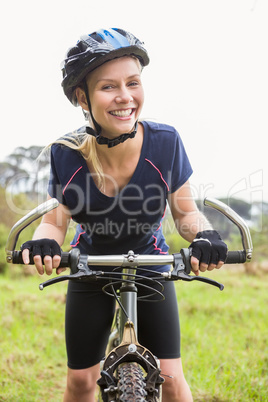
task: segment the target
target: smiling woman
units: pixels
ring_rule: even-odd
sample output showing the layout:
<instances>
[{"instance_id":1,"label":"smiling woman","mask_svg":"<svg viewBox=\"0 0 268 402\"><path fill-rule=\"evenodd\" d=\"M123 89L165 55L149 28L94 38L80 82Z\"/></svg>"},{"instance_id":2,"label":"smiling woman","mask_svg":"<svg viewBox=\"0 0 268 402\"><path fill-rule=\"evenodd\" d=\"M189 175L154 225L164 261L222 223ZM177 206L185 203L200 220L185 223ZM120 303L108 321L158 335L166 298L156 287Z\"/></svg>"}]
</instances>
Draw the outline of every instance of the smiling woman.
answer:
<instances>
[{"instance_id":1,"label":"smiling woman","mask_svg":"<svg viewBox=\"0 0 268 402\"><path fill-rule=\"evenodd\" d=\"M149 63L148 55L141 42L133 35L120 29L102 29L80 39L68 52L63 64L63 88L66 95L73 104L82 108L90 118L87 125L55 142L51 148L51 173L47 196L57 198L60 206L45 216L34 234L34 240L22 245L24 262L28 264L29 252L33 252L35 264L39 273L44 273L43 259L46 273L51 274L54 267L59 272L60 250L71 218L77 222L77 230L71 244L84 254L125 254L129 249L138 254L166 255L169 249L163 231L162 222L168 202L177 230L187 240L192 243L193 255L191 259L192 270L198 275L199 269L203 271L221 267L225 261L227 247L205 218L198 210L192 196L188 180L193 172L181 139L175 128L167 125L138 120L145 100L141 78L142 68ZM92 288L91 283L69 282L66 309L66 343L68 359L68 376L64 401L94 401L96 381L99 375L99 362L104 355L115 306L102 291L102 286ZM161 370L167 376L163 386L163 401L192 402L192 395L184 377L180 352L180 329L174 285L170 282L166 290L166 299L161 302L161 309L151 302L146 314L143 304L137 307L140 321L138 335L141 342L159 358ZM154 270L169 271L169 266L150 267ZM154 321L157 328L148 320L149 316L158 318ZM162 328L160 337L154 335ZM81 342L81 333L87 343Z\"/></svg>"}]
</instances>

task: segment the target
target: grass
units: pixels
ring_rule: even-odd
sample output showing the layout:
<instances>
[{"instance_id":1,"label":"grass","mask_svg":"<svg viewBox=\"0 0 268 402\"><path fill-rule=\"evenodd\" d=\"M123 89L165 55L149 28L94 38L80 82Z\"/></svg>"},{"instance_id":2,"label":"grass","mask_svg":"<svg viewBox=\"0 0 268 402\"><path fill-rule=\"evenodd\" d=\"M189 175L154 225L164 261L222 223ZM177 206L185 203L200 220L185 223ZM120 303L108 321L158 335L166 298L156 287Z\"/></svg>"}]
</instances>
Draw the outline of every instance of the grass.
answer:
<instances>
[{"instance_id":1,"label":"grass","mask_svg":"<svg viewBox=\"0 0 268 402\"><path fill-rule=\"evenodd\" d=\"M245 275L238 272L229 272L227 267L221 272L212 272L209 276L226 284L223 292L200 283L192 283L190 287L187 283L177 283L179 304L181 313L183 361L185 374L193 393L195 401L214 402L233 401L268 401L268 319L267 315L268 295L268 288L267 275L262 277Z\"/></svg>"},{"instance_id":2,"label":"grass","mask_svg":"<svg viewBox=\"0 0 268 402\"><path fill-rule=\"evenodd\" d=\"M226 285L223 292L199 282L188 283L182 282L176 284L180 310L182 333L182 352L185 376L190 385L195 402L235 402L268 401L267 391L268 387L268 321L267 317L268 291L267 274L259 277L225 269L219 272L209 274ZM0 340L1 353L0 358L0 401L61 401L65 386L66 360L64 337L64 310L66 283L61 283L40 292L38 288L40 276L25 276L0 277L0 321L1 325Z\"/></svg>"},{"instance_id":3,"label":"grass","mask_svg":"<svg viewBox=\"0 0 268 402\"><path fill-rule=\"evenodd\" d=\"M53 401L61 401L65 386L66 360L64 336L64 309L66 284L62 284L41 293L38 288L40 277L34 277L22 277L11 280L2 277L0 284L0 297L1 325L0 346L1 350L0 363L0 401Z\"/></svg>"}]
</instances>

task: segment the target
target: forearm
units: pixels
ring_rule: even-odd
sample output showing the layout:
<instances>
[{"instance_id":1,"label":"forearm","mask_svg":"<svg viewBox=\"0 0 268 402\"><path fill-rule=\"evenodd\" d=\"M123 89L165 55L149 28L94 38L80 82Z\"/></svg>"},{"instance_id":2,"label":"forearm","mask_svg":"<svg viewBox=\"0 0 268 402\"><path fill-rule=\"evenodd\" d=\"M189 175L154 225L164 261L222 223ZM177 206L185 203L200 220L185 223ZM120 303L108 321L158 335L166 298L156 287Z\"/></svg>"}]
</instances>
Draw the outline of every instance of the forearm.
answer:
<instances>
[{"instance_id":1,"label":"forearm","mask_svg":"<svg viewBox=\"0 0 268 402\"><path fill-rule=\"evenodd\" d=\"M210 224L206 218L199 210L192 196L191 189L189 182L186 182L182 187L175 192L170 195L169 201L172 214L176 227L181 236L188 241L192 242L198 232L206 230L211 230L212 228Z\"/></svg>"},{"instance_id":2,"label":"forearm","mask_svg":"<svg viewBox=\"0 0 268 402\"><path fill-rule=\"evenodd\" d=\"M182 237L191 243L192 252L191 263L192 269L196 275L199 275L199 269L203 272L208 269L220 268L223 264L226 258L227 252L227 247L222 240L217 232L213 230L213 229L206 217L199 210L191 194L189 183L187 183L171 195L169 200L172 214L176 227ZM195 242L194 241L198 232L203 232L205 231L209 231L202 234L203 239L199 239L199 241ZM208 241L203 241L207 239Z\"/></svg>"},{"instance_id":3,"label":"forearm","mask_svg":"<svg viewBox=\"0 0 268 402\"><path fill-rule=\"evenodd\" d=\"M33 236L33 240L37 240L43 238L55 239L60 246L63 244L65 237L66 231L61 228L63 227L59 227L54 225L50 223L46 223L42 222L37 228Z\"/></svg>"},{"instance_id":4,"label":"forearm","mask_svg":"<svg viewBox=\"0 0 268 402\"><path fill-rule=\"evenodd\" d=\"M198 232L206 230L211 230L212 228L211 224L209 222L205 216L197 209L196 210L188 213L184 215L180 216L180 219L175 221L176 226L178 231L183 238L190 242L192 242Z\"/></svg>"},{"instance_id":5,"label":"forearm","mask_svg":"<svg viewBox=\"0 0 268 402\"><path fill-rule=\"evenodd\" d=\"M71 215L67 207L61 204L57 208L44 215L40 224L37 228L33 236L33 240L38 240L44 238L54 239L61 247L63 243L67 232L67 231L71 217Z\"/></svg>"}]
</instances>

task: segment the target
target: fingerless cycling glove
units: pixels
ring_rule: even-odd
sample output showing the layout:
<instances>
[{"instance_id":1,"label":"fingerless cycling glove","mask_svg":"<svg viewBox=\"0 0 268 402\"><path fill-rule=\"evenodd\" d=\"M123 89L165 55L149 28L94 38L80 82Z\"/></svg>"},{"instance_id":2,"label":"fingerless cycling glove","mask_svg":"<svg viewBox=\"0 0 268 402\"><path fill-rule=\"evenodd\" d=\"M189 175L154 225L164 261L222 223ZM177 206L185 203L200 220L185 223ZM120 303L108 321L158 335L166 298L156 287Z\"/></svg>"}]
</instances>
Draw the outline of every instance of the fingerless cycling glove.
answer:
<instances>
[{"instance_id":1,"label":"fingerless cycling glove","mask_svg":"<svg viewBox=\"0 0 268 402\"><path fill-rule=\"evenodd\" d=\"M21 250L28 249L30 253L32 253L33 256L40 255L42 258L46 256L50 256L52 257L56 255L61 255L61 249L59 245L55 240L46 238L41 239L29 241L25 242L21 247Z\"/></svg>"},{"instance_id":2,"label":"fingerless cycling glove","mask_svg":"<svg viewBox=\"0 0 268 402\"><path fill-rule=\"evenodd\" d=\"M228 252L227 246L222 240L218 232L214 230L205 230L207 231L198 232L195 239L193 241L190 246L192 250L192 256L196 257L199 261L209 265L209 264L213 264L217 265L219 261L225 262L227 255L227 250Z\"/></svg>"}]
</instances>

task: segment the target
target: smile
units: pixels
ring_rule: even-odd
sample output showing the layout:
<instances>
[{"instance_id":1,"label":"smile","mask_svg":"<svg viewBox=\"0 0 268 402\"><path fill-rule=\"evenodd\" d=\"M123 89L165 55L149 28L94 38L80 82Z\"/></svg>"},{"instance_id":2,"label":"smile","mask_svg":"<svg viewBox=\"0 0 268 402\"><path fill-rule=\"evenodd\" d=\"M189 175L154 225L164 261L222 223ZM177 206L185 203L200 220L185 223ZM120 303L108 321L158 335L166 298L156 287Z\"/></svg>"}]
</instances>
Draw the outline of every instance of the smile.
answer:
<instances>
[{"instance_id":1,"label":"smile","mask_svg":"<svg viewBox=\"0 0 268 402\"><path fill-rule=\"evenodd\" d=\"M134 109L126 109L124 110L120 110L110 111L109 113L114 116L121 117L129 117L134 111Z\"/></svg>"}]
</instances>

